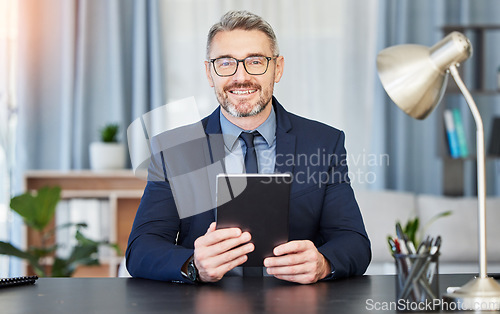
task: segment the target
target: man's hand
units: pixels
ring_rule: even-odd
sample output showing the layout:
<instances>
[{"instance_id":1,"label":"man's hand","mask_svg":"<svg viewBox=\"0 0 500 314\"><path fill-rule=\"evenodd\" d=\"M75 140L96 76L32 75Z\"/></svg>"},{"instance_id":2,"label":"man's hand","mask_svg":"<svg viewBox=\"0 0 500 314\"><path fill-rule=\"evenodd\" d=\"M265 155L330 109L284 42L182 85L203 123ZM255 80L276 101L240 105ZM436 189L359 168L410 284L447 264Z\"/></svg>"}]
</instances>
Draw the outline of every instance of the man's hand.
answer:
<instances>
[{"instance_id":1,"label":"man's hand","mask_svg":"<svg viewBox=\"0 0 500 314\"><path fill-rule=\"evenodd\" d=\"M331 270L330 264L326 258L320 253L312 242L308 240L301 240L299 241L293 241L277 246L273 251L275 257L269 257L264 260L264 265L267 269L268 274L272 275L279 279L305 284L314 283L330 274Z\"/></svg>"},{"instance_id":2,"label":"man's hand","mask_svg":"<svg viewBox=\"0 0 500 314\"><path fill-rule=\"evenodd\" d=\"M194 261L199 273L199 277L202 282L213 282L218 281L230 270L242 264L248 259L247 254L253 251L254 247L253 243L246 243L251 240L251 235L247 232L243 232L238 228L229 228L216 230L216 225L214 221L208 229L206 234L195 240L194 247Z\"/></svg>"}]
</instances>

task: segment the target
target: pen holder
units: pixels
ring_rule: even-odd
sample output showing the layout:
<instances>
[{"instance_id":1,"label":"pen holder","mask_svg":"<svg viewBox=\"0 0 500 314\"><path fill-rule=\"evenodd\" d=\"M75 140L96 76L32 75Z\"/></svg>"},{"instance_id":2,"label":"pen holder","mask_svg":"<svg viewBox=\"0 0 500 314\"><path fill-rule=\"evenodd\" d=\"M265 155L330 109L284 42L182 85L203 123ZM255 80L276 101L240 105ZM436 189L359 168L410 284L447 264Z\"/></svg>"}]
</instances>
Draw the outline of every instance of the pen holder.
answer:
<instances>
[{"instance_id":1,"label":"pen holder","mask_svg":"<svg viewBox=\"0 0 500 314\"><path fill-rule=\"evenodd\" d=\"M438 306L432 301L439 298L438 265L438 260L439 254L434 254L426 253L424 254L394 254L396 269L396 297L398 306L398 310L408 311L431 310L437 310L433 308Z\"/></svg>"}]
</instances>

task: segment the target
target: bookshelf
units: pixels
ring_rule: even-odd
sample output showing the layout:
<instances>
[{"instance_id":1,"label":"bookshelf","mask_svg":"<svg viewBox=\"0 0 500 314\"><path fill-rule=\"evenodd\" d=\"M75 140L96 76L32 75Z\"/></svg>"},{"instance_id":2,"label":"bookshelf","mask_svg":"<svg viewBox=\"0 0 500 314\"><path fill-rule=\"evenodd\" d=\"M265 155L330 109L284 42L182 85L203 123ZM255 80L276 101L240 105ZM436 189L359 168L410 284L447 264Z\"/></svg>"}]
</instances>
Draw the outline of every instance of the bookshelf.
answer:
<instances>
[{"instance_id":1,"label":"bookshelf","mask_svg":"<svg viewBox=\"0 0 500 314\"><path fill-rule=\"evenodd\" d=\"M499 38L490 36L494 32L500 32L500 25L488 24L474 24L470 25L446 25L442 27L442 31L445 37L448 33L455 31L463 33L470 39L473 46L473 55L464 65L459 68L461 77L465 80L468 87L479 107L481 107L481 100L485 97L496 97L500 96L500 89L499 82L491 82L486 78L493 77L497 78L491 71L497 73L500 64L487 64L488 41L492 38ZM465 163L471 161L475 164L475 141L468 141L468 147L469 153L467 157L451 158L448 147L448 143L446 136L444 119L438 119L439 123L438 128L443 130L442 141L438 142L440 154L443 161L443 194L449 196L460 196L464 195L464 173ZM453 79L450 78L444 100L451 98L450 95L456 95L461 94ZM446 109L451 109L452 105L444 103L444 106L440 106L439 115L443 117ZM488 136L491 130L485 128L486 141L485 145L488 155L489 140ZM486 120L494 118L490 116L482 115L483 120L487 126ZM471 112L467 109L462 111L462 117ZM467 137L475 139L475 125L473 129L474 135ZM499 158L494 156L487 156L488 160Z\"/></svg>"},{"instance_id":2,"label":"bookshelf","mask_svg":"<svg viewBox=\"0 0 500 314\"><path fill-rule=\"evenodd\" d=\"M110 217L109 221L110 243L118 243L122 254L125 252L129 233L145 187L147 182L136 177L131 170L114 170L101 172L87 171L28 171L25 175L25 191L32 191L45 186L60 186L62 190L61 194L62 200L79 199L97 199L109 201ZM112 255L101 262L101 266L79 267L73 277L115 277L118 271L118 267L124 256ZM27 246L35 244L39 241L36 234L27 229L26 234ZM30 274L30 269L26 273Z\"/></svg>"}]
</instances>

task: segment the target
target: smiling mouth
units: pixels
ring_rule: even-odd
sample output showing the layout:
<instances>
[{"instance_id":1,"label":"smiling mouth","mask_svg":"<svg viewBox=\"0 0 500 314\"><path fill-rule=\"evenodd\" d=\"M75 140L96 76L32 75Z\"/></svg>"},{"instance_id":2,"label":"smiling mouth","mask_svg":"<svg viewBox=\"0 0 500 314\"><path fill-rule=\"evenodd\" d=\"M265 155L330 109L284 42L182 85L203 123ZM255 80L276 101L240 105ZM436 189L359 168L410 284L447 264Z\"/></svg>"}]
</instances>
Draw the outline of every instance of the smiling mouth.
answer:
<instances>
[{"instance_id":1,"label":"smiling mouth","mask_svg":"<svg viewBox=\"0 0 500 314\"><path fill-rule=\"evenodd\" d=\"M255 93L258 90L254 89L250 89L252 90L234 90L228 91L231 93L237 95L247 95Z\"/></svg>"}]
</instances>

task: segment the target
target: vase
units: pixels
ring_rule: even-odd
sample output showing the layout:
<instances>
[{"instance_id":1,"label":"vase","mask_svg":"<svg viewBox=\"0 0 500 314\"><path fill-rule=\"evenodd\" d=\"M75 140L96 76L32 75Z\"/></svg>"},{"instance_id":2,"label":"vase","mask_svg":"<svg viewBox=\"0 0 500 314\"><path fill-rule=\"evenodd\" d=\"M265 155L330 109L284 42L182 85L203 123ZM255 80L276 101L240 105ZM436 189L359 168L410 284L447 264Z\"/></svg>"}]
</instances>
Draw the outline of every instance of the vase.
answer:
<instances>
[{"instance_id":1,"label":"vase","mask_svg":"<svg viewBox=\"0 0 500 314\"><path fill-rule=\"evenodd\" d=\"M125 148L124 144L120 143L113 143L95 142L90 143L90 165L92 170L104 170L121 169L125 168Z\"/></svg>"}]
</instances>

